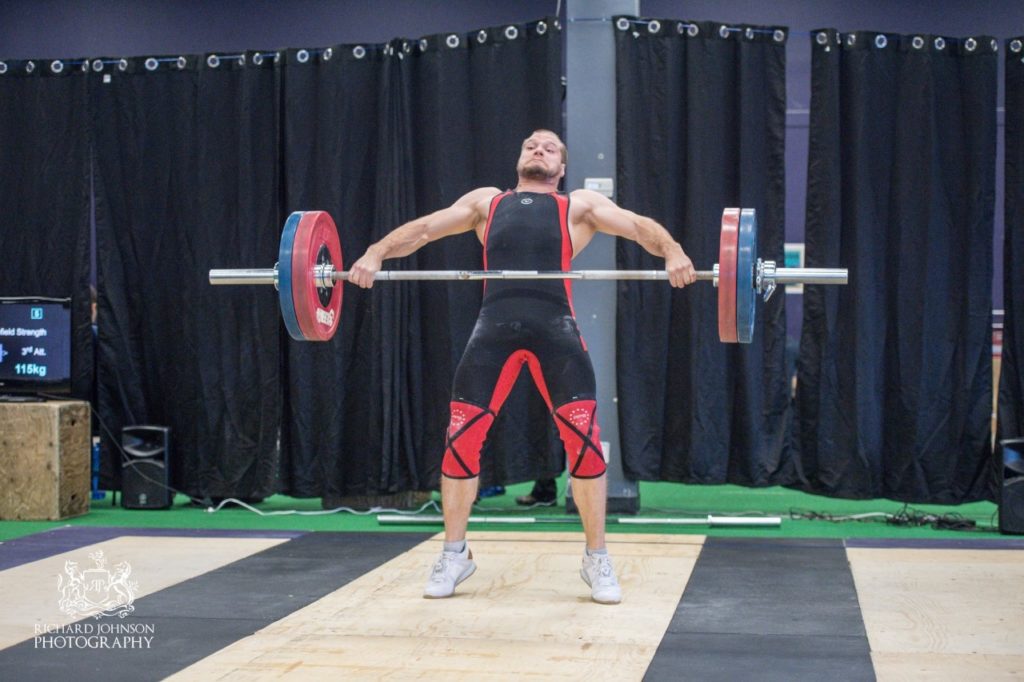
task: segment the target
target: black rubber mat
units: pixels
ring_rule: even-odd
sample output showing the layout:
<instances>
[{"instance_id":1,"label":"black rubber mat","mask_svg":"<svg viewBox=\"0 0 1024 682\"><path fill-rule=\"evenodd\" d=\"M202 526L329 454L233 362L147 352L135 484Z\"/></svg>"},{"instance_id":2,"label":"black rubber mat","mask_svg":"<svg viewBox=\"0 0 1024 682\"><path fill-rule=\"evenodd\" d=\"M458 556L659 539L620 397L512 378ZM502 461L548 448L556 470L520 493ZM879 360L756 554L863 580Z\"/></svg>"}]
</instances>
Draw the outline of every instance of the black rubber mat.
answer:
<instances>
[{"instance_id":1,"label":"black rubber mat","mask_svg":"<svg viewBox=\"0 0 1024 682\"><path fill-rule=\"evenodd\" d=\"M78 623L96 635L99 625L138 630L133 634L118 637L153 637L148 646L114 649L89 647L99 640L79 640L74 647L42 648L34 638L0 652L0 667L10 679L72 679L77 681L158 680L172 674L286 616L350 582L430 537L433 533L316 533L310 533L134 601L135 612L125 618L86 619Z\"/></svg>"},{"instance_id":2,"label":"black rubber mat","mask_svg":"<svg viewBox=\"0 0 1024 682\"><path fill-rule=\"evenodd\" d=\"M648 669L645 680L829 680L875 680L875 676L855 588L842 540L817 540L708 537L668 629Z\"/></svg>"}]
</instances>

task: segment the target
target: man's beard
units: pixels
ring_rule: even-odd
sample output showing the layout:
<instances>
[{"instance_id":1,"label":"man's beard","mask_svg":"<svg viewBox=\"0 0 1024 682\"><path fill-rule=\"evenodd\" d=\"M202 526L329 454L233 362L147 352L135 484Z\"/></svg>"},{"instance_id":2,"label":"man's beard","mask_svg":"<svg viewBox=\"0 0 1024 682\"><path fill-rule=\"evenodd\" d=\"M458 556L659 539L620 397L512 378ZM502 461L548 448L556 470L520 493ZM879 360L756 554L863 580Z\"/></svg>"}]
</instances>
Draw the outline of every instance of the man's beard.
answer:
<instances>
[{"instance_id":1,"label":"man's beard","mask_svg":"<svg viewBox=\"0 0 1024 682\"><path fill-rule=\"evenodd\" d=\"M542 164L536 163L528 162L520 169L519 173L524 179L542 181L547 180L555 176L555 172L549 172Z\"/></svg>"}]
</instances>

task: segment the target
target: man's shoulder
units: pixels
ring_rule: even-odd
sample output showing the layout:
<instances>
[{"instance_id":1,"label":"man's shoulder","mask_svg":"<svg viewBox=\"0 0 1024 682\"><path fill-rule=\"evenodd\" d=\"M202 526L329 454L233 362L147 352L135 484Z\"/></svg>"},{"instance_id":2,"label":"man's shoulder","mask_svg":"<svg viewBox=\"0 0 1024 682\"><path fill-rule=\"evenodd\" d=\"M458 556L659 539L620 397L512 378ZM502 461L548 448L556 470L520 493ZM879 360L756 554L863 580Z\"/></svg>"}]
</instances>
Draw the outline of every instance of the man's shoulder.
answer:
<instances>
[{"instance_id":1,"label":"man's shoulder","mask_svg":"<svg viewBox=\"0 0 1024 682\"><path fill-rule=\"evenodd\" d=\"M593 190L581 188L571 191L569 195L572 204L578 209L586 210L602 204L609 201L605 196Z\"/></svg>"},{"instance_id":2,"label":"man's shoulder","mask_svg":"<svg viewBox=\"0 0 1024 682\"><path fill-rule=\"evenodd\" d=\"M453 207L470 207L477 213L486 213L493 198L503 191L495 187L481 187L472 190L464 194L453 204Z\"/></svg>"},{"instance_id":3,"label":"man's shoulder","mask_svg":"<svg viewBox=\"0 0 1024 682\"><path fill-rule=\"evenodd\" d=\"M593 201L602 201L607 199L604 194L602 194L594 190L583 188L579 188L570 192L570 197L574 199Z\"/></svg>"},{"instance_id":4,"label":"man's shoulder","mask_svg":"<svg viewBox=\"0 0 1024 682\"><path fill-rule=\"evenodd\" d=\"M467 197L482 198L492 198L497 195L502 193L505 191L495 187L481 187L470 191L466 195Z\"/></svg>"}]
</instances>

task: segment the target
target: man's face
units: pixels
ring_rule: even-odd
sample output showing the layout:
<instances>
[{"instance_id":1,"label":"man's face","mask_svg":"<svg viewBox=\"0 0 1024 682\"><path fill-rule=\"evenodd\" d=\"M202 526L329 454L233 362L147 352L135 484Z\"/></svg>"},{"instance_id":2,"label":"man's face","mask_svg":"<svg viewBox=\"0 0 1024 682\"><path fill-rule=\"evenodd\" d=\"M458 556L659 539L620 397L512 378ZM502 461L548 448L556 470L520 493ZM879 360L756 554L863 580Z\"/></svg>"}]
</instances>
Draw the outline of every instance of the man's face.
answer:
<instances>
[{"instance_id":1,"label":"man's face","mask_svg":"<svg viewBox=\"0 0 1024 682\"><path fill-rule=\"evenodd\" d=\"M562 161L561 145L557 137L549 133L538 132L532 135L524 141L517 165L517 172L519 176L526 179L537 180L559 179L564 176L565 166Z\"/></svg>"}]
</instances>

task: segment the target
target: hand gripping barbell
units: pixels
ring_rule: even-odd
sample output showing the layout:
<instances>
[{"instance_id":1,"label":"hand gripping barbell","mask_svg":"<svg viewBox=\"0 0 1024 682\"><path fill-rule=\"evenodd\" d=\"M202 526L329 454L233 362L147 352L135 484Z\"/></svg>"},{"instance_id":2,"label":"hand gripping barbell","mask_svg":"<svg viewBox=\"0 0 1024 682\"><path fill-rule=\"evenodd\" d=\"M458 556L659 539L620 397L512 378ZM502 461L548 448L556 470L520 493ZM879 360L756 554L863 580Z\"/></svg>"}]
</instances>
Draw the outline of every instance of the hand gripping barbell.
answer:
<instances>
[{"instance_id":1,"label":"hand gripping barbell","mask_svg":"<svg viewBox=\"0 0 1024 682\"><path fill-rule=\"evenodd\" d=\"M342 270L342 252L336 226L329 214L323 211L293 212L286 221L280 243L278 263L271 269L213 269L208 274L212 285L239 285L272 284L277 288L284 322L289 334L297 340L327 341L335 335L340 320L343 288L334 284L348 279L349 273ZM762 296L767 302L778 285L801 283L812 284L847 284L847 269L777 268L775 262L757 258L757 223L754 209L726 208L722 214L719 259L711 271L697 271L697 280L712 281L718 289L718 325L721 342L750 343L753 337L757 297ZM374 281L429 280L551 279L566 280L668 280L667 273L661 270L503 271L378 271Z\"/></svg>"}]
</instances>

